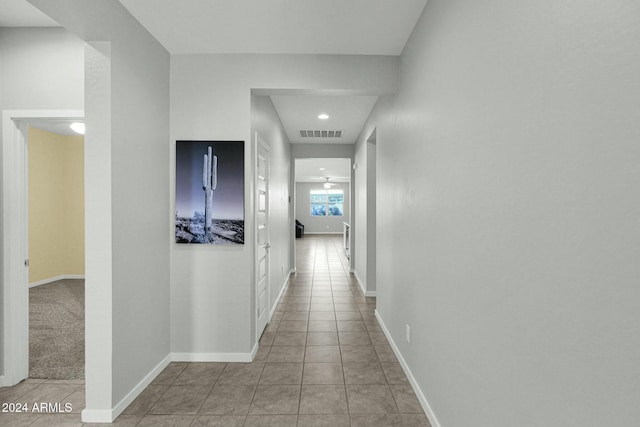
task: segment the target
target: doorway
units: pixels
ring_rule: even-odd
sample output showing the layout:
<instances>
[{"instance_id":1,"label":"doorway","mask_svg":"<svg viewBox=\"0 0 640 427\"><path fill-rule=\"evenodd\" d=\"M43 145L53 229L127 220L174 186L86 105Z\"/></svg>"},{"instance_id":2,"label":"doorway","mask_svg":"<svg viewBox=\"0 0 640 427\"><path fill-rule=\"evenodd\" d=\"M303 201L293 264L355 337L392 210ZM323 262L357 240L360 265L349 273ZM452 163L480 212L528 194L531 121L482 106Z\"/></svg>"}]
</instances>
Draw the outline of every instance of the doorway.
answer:
<instances>
[{"instance_id":1,"label":"doorway","mask_svg":"<svg viewBox=\"0 0 640 427\"><path fill-rule=\"evenodd\" d=\"M27 148L28 250L29 269L29 378L52 380L79 380L84 378L84 172L84 136L69 126L82 126L82 121L48 120L29 121Z\"/></svg>"},{"instance_id":2,"label":"doorway","mask_svg":"<svg viewBox=\"0 0 640 427\"><path fill-rule=\"evenodd\" d=\"M269 179L270 167L269 149L256 132L256 167L257 173L255 187L255 192L256 200L255 204L256 214L256 267L256 297L257 303L256 324L257 338L259 339L265 329L270 317L270 256L269 223Z\"/></svg>"},{"instance_id":3,"label":"doorway","mask_svg":"<svg viewBox=\"0 0 640 427\"><path fill-rule=\"evenodd\" d=\"M351 200L351 158L296 158L295 162L294 181L295 188L294 195L295 204L294 208L296 224L300 224L295 241L297 245L307 239L322 236L328 237L332 236L339 237L339 250L347 254L350 239L344 240L345 233L349 231L351 224L351 208L353 204ZM296 256L296 264L299 261Z\"/></svg>"},{"instance_id":4,"label":"doorway","mask_svg":"<svg viewBox=\"0 0 640 427\"><path fill-rule=\"evenodd\" d=\"M377 201L376 197L377 189L377 160L376 156L377 144L377 128L375 128L367 139L366 146L366 220L366 283L365 296L376 296L376 279L377 275L376 268L376 256L377 248L376 244L377 234L376 228L377 214Z\"/></svg>"},{"instance_id":5,"label":"doorway","mask_svg":"<svg viewBox=\"0 0 640 427\"><path fill-rule=\"evenodd\" d=\"M13 386L29 376L29 290L28 199L28 135L29 123L34 121L61 120L82 120L84 112L80 110L36 110L32 111L3 111L3 148L3 159L2 206L3 212L2 226L3 232L3 336L4 374L1 378L1 386Z\"/></svg>"}]
</instances>

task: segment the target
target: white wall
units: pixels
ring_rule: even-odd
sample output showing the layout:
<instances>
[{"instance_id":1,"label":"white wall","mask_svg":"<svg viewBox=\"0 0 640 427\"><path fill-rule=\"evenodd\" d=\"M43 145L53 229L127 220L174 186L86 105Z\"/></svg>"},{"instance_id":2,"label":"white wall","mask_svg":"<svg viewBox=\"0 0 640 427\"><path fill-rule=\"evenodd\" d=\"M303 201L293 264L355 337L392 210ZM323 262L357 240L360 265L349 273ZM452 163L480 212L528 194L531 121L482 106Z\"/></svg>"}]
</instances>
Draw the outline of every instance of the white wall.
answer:
<instances>
[{"instance_id":1,"label":"white wall","mask_svg":"<svg viewBox=\"0 0 640 427\"><path fill-rule=\"evenodd\" d=\"M301 159L310 158L346 158L353 159L354 155L354 144L292 144L291 150L292 154L292 157Z\"/></svg>"},{"instance_id":2,"label":"white wall","mask_svg":"<svg viewBox=\"0 0 640 427\"><path fill-rule=\"evenodd\" d=\"M289 243L292 231L291 206L292 197L289 180L291 169L290 144L270 97L252 95L251 102L252 135L258 133L263 142L267 143L269 147L270 163L269 188L270 192L269 207L270 212L269 233L271 247L270 252L270 308L275 306L278 298L287 281L292 268L289 250ZM259 339L252 333L253 339Z\"/></svg>"},{"instance_id":3,"label":"white wall","mask_svg":"<svg viewBox=\"0 0 640 427\"><path fill-rule=\"evenodd\" d=\"M265 55L173 55L171 61L171 138L172 144L171 189L175 182L173 163L176 139L245 140L245 183L253 182L251 150L251 89L302 91L319 94L323 89L334 89L338 92L368 94L394 93L397 81L397 58L367 56ZM253 335L254 286L253 261L254 239L252 190L247 185L245 193L245 245L238 247L209 247L190 245L171 245L171 318L172 352L188 354L198 353L215 357L233 357L249 354L255 343ZM229 328L215 325L234 325Z\"/></svg>"},{"instance_id":4,"label":"white wall","mask_svg":"<svg viewBox=\"0 0 640 427\"><path fill-rule=\"evenodd\" d=\"M295 218L301 222L305 227L305 233L343 233L343 222L350 223L350 183L334 183L331 190L343 190L344 200L343 216L329 216L323 217L311 216L310 207L310 190L324 190L323 183L296 182L296 213Z\"/></svg>"},{"instance_id":5,"label":"white wall","mask_svg":"<svg viewBox=\"0 0 640 427\"><path fill-rule=\"evenodd\" d=\"M376 250L377 204L377 197L376 180L377 174L376 170L377 158L377 146L375 132L367 139L367 210L366 208L367 218L366 223L367 237L366 241L367 247L367 257L366 270L367 268L366 296L373 296L376 291ZM409 231L402 227L396 231L402 232Z\"/></svg>"},{"instance_id":6,"label":"white wall","mask_svg":"<svg viewBox=\"0 0 640 427\"><path fill-rule=\"evenodd\" d=\"M84 43L63 29L59 28L0 28L0 110L82 110L84 106ZM3 373L4 362L0 364ZM0 125L0 139L2 136L2 130ZM4 355L4 346L0 352ZM5 304L1 302L0 309ZM4 292L0 292L1 299ZM4 278L4 269L1 273Z\"/></svg>"},{"instance_id":7,"label":"white wall","mask_svg":"<svg viewBox=\"0 0 640 427\"><path fill-rule=\"evenodd\" d=\"M87 63L86 144L87 220L86 335L104 340L87 346L87 408L84 413L85 420L94 421L117 414L150 378L156 368L166 362L170 351L169 320L169 250L167 242L169 199L169 146L169 53L117 2L85 2L81 0L30 0L34 4L81 38L99 47L103 57L91 50L92 61ZM110 256L103 256L105 247L95 246L100 240L111 246ZM110 279L101 272L111 273Z\"/></svg>"},{"instance_id":8,"label":"white wall","mask_svg":"<svg viewBox=\"0 0 640 427\"><path fill-rule=\"evenodd\" d=\"M634 189L640 180L640 84L640 58L638 53L640 3L629 0L602 2L513 2L504 0L460 1L430 0L401 58L398 98L377 105L378 195L378 312L443 427L486 425L497 427L636 425L640 416L639 362L640 262L640 193ZM411 345L404 340L404 324L411 324ZM408 232L397 233L398 223L407 226Z\"/></svg>"},{"instance_id":9,"label":"white wall","mask_svg":"<svg viewBox=\"0 0 640 427\"><path fill-rule=\"evenodd\" d=\"M363 291L366 296L376 296L376 137L377 131L375 127L380 119L377 115L384 98L379 98L375 108L372 112L356 141L355 148L355 174L354 192L355 206L354 213L356 226L353 232L354 236L354 249L357 254L354 264L354 273ZM397 224L397 231L401 233L404 228L402 224Z\"/></svg>"},{"instance_id":10,"label":"white wall","mask_svg":"<svg viewBox=\"0 0 640 427\"><path fill-rule=\"evenodd\" d=\"M18 28L0 27L0 108L13 110L24 109L56 110L67 109L82 109L84 105L84 42L62 28Z\"/></svg>"},{"instance_id":11,"label":"white wall","mask_svg":"<svg viewBox=\"0 0 640 427\"><path fill-rule=\"evenodd\" d=\"M367 216L368 212L367 199L367 144L366 140L368 136L361 132L355 144L355 154L354 163L357 167L354 171L354 202L355 206L354 211L354 227L351 232L354 236L354 244L352 248L357 254L353 264L354 273L364 293L366 294L367 282L367 257L369 254L367 248ZM365 124L364 132L368 130ZM371 122L370 118L367 123ZM372 113L376 111L375 108Z\"/></svg>"},{"instance_id":12,"label":"white wall","mask_svg":"<svg viewBox=\"0 0 640 427\"><path fill-rule=\"evenodd\" d=\"M169 252L165 232L171 225L166 213L169 208L169 175L166 168L169 161L169 149L166 142L169 132L169 55L163 47L146 33L136 34L138 30L132 22L130 31L118 28L118 38L112 41L112 148L113 288L114 368L114 399L117 403L128 391L168 355L170 350L169 317Z\"/></svg>"},{"instance_id":13,"label":"white wall","mask_svg":"<svg viewBox=\"0 0 640 427\"><path fill-rule=\"evenodd\" d=\"M99 51L88 45L85 51L86 71L85 148L85 365L86 411L109 411L115 404L113 397L113 270L112 266L113 246L112 226L111 145L112 138L111 121L112 89L110 84L111 76L110 43L104 41Z\"/></svg>"}]
</instances>

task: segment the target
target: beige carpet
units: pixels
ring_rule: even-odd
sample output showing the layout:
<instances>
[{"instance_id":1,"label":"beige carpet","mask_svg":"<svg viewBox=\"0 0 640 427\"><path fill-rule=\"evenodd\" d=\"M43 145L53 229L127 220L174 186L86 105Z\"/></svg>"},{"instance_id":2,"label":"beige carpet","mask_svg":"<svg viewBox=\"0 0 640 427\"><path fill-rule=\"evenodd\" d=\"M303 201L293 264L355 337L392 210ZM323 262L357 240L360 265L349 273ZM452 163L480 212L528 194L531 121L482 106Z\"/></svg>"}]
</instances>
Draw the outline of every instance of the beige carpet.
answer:
<instances>
[{"instance_id":1,"label":"beige carpet","mask_svg":"<svg viewBox=\"0 0 640 427\"><path fill-rule=\"evenodd\" d=\"M30 301L29 326L29 377L44 379L83 379L85 354L84 350L84 280L63 280L31 288L29 292Z\"/></svg>"}]
</instances>

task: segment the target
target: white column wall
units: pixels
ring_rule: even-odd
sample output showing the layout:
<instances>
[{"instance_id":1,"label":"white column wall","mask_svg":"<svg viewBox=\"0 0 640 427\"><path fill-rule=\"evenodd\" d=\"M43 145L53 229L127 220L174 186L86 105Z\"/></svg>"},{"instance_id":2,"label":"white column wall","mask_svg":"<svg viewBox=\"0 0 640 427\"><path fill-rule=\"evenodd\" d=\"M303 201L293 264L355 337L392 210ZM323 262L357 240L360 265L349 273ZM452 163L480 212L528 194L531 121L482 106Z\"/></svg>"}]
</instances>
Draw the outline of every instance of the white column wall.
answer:
<instances>
[{"instance_id":1,"label":"white column wall","mask_svg":"<svg viewBox=\"0 0 640 427\"><path fill-rule=\"evenodd\" d=\"M96 128L106 124L106 118L94 118L98 124L87 128L88 165L85 171L87 182L98 182L110 190L110 218L102 214L100 223L88 221L87 238L111 228L111 259L97 256L103 248L92 248L94 243L87 241L87 257L99 260L99 269L111 269L111 280L91 281L87 271L87 335L101 336L102 329L93 327L111 321L111 367L106 358L89 358L86 366L87 378L95 378L87 383L87 409L84 414L85 421L104 421L117 416L150 381L169 359L170 346L169 321L169 250L167 239L170 185L167 170L169 163L169 53L116 1L87 2L80 0L29 0L37 7L82 39L97 46L110 43L110 82L104 73L93 74L87 84L86 111L100 111L106 105L102 90L109 87L110 129L107 138L110 156L97 159L89 154L96 151L88 146ZM111 294L110 318L102 319L99 296ZM103 204L91 204L95 197L87 197L87 212L97 209ZM111 389L111 399L107 400L102 392L90 392L103 388ZM98 168L89 167L92 161L107 162ZM111 169L110 178L100 173L103 167Z\"/></svg>"},{"instance_id":2,"label":"white column wall","mask_svg":"<svg viewBox=\"0 0 640 427\"><path fill-rule=\"evenodd\" d=\"M368 214L367 193L368 179L367 181L368 169L367 144L366 140L368 136L361 132L355 144L355 154L354 163L356 167L354 174L355 177L353 185L354 191L354 227L351 232L354 236L354 251L357 255L352 263L355 275L363 291L366 296L368 275L367 266L367 261L369 254L367 243L368 231ZM363 131L368 130L366 126Z\"/></svg>"},{"instance_id":3,"label":"white column wall","mask_svg":"<svg viewBox=\"0 0 640 427\"><path fill-rule=\"evenodd\" d=\"M86 67L86 96L85 127L89 130L85 135L85 374L86 404L84 409L86 413L102 414L108 419L111 414L105 414L113 405L113 325L112 321L113 305L113 270L112 266L113 250L113 236L111 170L112 133L111 128L112 119L111 114L112 105L111 94L111 47L108 41L85 47Z\"/></svg>"},{"instance_id":4,"label":"white column wall","mask_svg":"<svg viewBox=\"0 0 640 427\"><path fill-rule=\"evenodd\" d=\"M165 234L171 223L166 214L169 204L170 187L167 166L169 162L169 149L166 142L169 132L169 56L166 50L146 33L136 34L139 28L133 27L127 35L121 27L117 42L112 42L112 190L113 212L113 288L114 306L113 317L114 339L114 401L119 402L154 369L168 359L170 348L169 251Z\"/></svg>"}]
</instances>

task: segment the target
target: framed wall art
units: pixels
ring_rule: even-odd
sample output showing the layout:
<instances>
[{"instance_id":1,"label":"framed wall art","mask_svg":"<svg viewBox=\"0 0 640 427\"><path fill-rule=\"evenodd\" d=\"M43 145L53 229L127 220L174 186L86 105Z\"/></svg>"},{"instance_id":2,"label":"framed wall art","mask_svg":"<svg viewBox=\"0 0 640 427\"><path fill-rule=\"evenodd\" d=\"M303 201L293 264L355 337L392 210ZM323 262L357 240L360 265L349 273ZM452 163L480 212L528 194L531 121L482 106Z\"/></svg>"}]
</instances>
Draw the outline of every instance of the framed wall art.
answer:
<instances>
[{"instance_id":1,"label":"framed wall art","mask_svg":"<svg viewBox=\"0 0 640 427\"><path fill-rule=\"evenodd\" d=\"M202 244L244 244L244 141L197 141L177 140L176 145L175 229L175 243Z\"/></svg>"}]
</instances>

